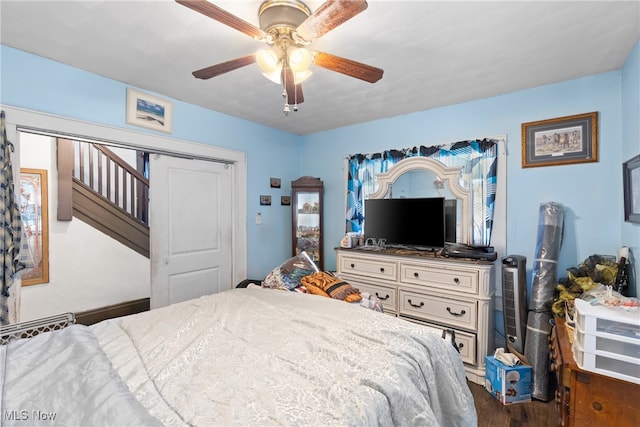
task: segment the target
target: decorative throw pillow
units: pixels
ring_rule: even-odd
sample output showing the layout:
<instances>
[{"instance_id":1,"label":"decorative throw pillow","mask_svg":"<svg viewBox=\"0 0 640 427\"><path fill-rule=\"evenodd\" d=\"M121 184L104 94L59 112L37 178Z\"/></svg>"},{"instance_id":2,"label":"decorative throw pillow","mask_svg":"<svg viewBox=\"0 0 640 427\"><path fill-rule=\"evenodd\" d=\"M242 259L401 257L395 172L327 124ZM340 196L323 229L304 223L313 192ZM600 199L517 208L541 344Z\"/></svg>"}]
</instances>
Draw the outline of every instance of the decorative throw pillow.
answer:
<instances>
[{"instance_id":1,"label":"decorative throw pillow","mask_svg":"<svg viewBox=\"0 0 640 427\"><path fill-rule=\"evenodd\" d=\"M322 295L318 290L322 291L327 296L336 299L343 300L347 302L357 302L361 300L361 296L359 290L342 280L327 272L318 272L306 276L301 279L301 283L311 293Z\"/></svg>"},{"instance_id":2,"label":"decorative throw pillow","mask_svg":"<svg viewBox=\"0 0 640 427\"><path fill-rule=\"evenodd\" d=\"M262 287L280 289L292 290L301 285L300 280L305 276L320 271L306 252L303 251L298 255L288 259L269 273L262 283Z\"/></svg>"},{"instance_id":3,"label":"decorative throw pillow","mask_svg":"<svg viewBox=\"0 0 640 427\"><path fill-rule=\"evenodd\" d=\"M330 298L330 297L325 291L303 279L305 279L304 277L301 281L303 282L302 287L306 289L308 293L325 297Z\"/></svg>"}]
</instances>

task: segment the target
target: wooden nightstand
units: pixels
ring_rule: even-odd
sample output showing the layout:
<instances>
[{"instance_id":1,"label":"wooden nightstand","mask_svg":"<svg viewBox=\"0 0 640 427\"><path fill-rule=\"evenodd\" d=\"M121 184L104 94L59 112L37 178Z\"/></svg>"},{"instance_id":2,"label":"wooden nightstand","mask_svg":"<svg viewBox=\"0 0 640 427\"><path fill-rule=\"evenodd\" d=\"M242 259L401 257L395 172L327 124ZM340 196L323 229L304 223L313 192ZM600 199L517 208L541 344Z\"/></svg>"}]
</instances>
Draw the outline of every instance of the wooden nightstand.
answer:
<instances>
[{"instance_id":1,"label":"wooden nightstand","mask_svg":"<svg viewBox=\"0 0 640 427\"><path fill-rule=\"evenodd\" d=\"M624 427L622 426L636 427L640 425L640 385L580 369L574 359L571 347L573 338L568 330L564 318L555 318L556 323L550 336L550 354L551 362L550 369L556 373L558 386L555 399L559 418L558 425L571 427L606 426Z\"/></svg>"}]
</instances>

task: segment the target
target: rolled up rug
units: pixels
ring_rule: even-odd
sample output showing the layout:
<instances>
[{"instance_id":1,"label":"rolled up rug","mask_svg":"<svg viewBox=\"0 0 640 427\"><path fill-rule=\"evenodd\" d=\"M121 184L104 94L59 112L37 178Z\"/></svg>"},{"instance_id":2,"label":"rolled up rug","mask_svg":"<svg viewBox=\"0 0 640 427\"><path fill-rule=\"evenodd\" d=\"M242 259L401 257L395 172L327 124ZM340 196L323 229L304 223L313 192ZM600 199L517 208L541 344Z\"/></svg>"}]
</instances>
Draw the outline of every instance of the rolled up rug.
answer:
<instances>
[{"instance_id":1,"label":"rolled up rug","mask_svg":"<svg viewBox=\"0 0 640 427\"><path fill-rule=\"evenodd\" d=\"M539 400L548 401L552 399L550 383L549 366L548 341L552 326L551 322L553 315L551 310L557 278L557 268L563 233L564 209L562 205L554 202L548 202L540 206L540 210L536 250L533 262L533 277L530 297L524 355L533 368L532 389L532 397Z\"/></svg>"}]
</instances>

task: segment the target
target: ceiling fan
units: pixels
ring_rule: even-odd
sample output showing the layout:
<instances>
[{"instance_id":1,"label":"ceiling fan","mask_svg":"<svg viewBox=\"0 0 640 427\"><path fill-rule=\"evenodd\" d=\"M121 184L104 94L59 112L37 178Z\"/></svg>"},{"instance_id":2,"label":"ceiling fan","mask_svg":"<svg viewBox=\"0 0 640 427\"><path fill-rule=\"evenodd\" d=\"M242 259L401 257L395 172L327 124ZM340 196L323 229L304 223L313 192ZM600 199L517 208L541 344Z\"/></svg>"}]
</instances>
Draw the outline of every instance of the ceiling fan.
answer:
<instances>
[{"instance_id":1,"label":"ceiling fan","mask_svg":"<svg viewBox=\"0 0 640 427\"><path fill-rule=\"evenodd\" d=\"M198 70L191 73L198 79L209 79L256 62L266 78L283 85L284 111L285 116L289 113L291 104L294 111L298 111L298 105L304 101L301 83L312 74L308 67L311 64L374 84L382 78L383 70L372 66L327 53L307 50L312 42L365 10L368 6L366 0L328 0L313 12L300 0L265 0L258 9L259 28L248 22L205 0L176 0L176 2L267 44L269 48L234 59Z\"/></svg>"}]
</instances>

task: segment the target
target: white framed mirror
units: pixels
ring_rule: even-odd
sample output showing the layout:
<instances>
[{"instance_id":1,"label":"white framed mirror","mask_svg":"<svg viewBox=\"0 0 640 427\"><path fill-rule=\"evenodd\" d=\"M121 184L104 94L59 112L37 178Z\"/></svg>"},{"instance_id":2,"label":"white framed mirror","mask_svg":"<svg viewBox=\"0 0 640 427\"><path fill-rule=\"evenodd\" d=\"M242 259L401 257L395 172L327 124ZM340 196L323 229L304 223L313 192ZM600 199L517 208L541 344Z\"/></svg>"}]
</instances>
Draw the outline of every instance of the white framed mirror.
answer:
<instances>
[{"instance_id":1,"label":"white framed mirror","mask_svg":"<svg viewBox=\"0 0 640 427\"><path fill-rule=\"evenodd\" d=\"M370 195L369 199L432 197L445 197L445 210L447 200L454 202L456 223L455 242L450 243L471 244L472 228L472 196L471 191L461 186L461 167L447 167L438 161L427 157L412 157L401 160L386 172L377 174L376 178L378 186L375 192Z\"/></svg>"}]
</instances>

